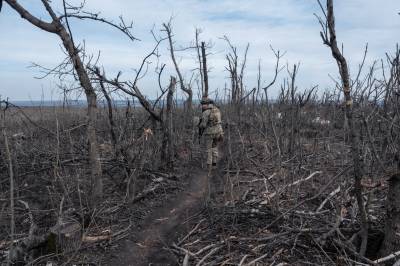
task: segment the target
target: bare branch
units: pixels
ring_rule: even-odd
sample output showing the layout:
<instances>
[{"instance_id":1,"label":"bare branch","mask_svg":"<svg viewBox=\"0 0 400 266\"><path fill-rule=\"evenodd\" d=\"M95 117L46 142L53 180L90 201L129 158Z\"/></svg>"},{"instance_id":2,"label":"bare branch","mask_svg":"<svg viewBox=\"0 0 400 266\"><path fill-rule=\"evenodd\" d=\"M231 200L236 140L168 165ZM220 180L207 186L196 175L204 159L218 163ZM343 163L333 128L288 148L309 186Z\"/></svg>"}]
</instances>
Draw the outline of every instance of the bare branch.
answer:
<instances>
[{"instance_id":1,"label":"bare branch","mask_svg":"<svg viewBox=\"0 0 400 266\"><path fill-rule=\"evenodd\" d=\"M19 13L21 17L29 21L29 22L43 30L48 31L46 32L56 33L57 29L56 25L52 23L46 22L34 16L24 8L15 0L5 0L11 7Z\"/></svg>"}]
</instances>

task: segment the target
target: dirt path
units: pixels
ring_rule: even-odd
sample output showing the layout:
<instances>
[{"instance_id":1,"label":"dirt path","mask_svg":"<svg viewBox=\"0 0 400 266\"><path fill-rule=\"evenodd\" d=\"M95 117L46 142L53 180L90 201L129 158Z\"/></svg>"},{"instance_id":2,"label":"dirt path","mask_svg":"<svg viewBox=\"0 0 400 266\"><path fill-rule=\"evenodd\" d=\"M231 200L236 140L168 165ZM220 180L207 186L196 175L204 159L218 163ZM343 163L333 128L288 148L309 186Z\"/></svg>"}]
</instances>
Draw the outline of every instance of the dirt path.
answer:
<instances>
[{"instance_id":1,"label":"dirt path","mask_svg":"<svg viewBox=\"0 0 400 266\"><path fill-rule=\"evenodd\" d=\"M151 265L178 265L174 255L164 248L176 241L181 232L189 231L188 225L187 221L201 211L204 205L204 197L206 190L206 172L201 170L196 170L190 174L191 178L187 187L178 197L166 203L162 206L152 211L151 215L145 219L143 229L137 235L134 240L128 240L113 260L108 265L117 265L121 266L126 265L132 266Z\"/></svg>"}]
</instances>

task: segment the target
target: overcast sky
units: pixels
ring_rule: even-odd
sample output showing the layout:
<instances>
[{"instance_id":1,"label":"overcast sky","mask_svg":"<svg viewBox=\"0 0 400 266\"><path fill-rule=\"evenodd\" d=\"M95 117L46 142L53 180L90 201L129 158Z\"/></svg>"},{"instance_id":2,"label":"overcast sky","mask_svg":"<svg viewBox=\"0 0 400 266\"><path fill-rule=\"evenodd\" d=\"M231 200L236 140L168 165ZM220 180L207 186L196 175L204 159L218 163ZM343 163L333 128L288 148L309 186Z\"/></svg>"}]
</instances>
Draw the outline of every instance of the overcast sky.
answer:
<instances>
[{"instance_id":1,"label":"overcast sky","mask_svg":"<svg viewBox=\"0 0 400 266\"><path fill-rule=\"evenodd\" d=\"M95 54L101 51L100 61L110 78L121 69L124 79L132 78L142 59L155 45L151 32L152 28L158 36L166 36L161 30L163 22L167 22L172 15L173 36L176 47L185 47L190 45L194 38L195 27L202 29L201 39L213 44L208 58L211 90L224 87L225 83L229 84L225 55L228 51L228 47L221 37L227 35L238 49L238 53L242 56L248 41L250 46L245 74L245 85L249 90L256 85L257 65L261 59L262 77L264 83L268 83L273 75L274 57L268 46L287 52L281 62L290 65L301 62L298 78L298 88L303 89L318 85L321 90L332 87L333 83L328 74L337 77L337 67L331 56L329 49L322 44L319 34L320 27L313 13L321 13L316 0L162 0L87 0L86 11L101 12L101 16L116 21L121 14L127 21L134 21L133 35L142 41L133 42L116 30L106 25L90 21L71 21L71 28L76 43L85 41L87 52ZM0 95L15 100L60 99L59 81L54 77L39 79L34 78L41 75L39 69L29 67L33 62L49 68L56 66L65 57L58 37L53 34L41 31L23 19L4 2L0 18ZM384 57L386 52L393 52L400 35L400 2L396 0L334 0L338 41L344 43L344 52L353 74L362 60L365 44L369 44L368 62ZM163 42L159 51L161 57L151 64L147 76L140 81L139 86L148 97L155 97L158 91L157 75L153 72L157 64L166 63L167 67L162 82L166 84L170 75L175 75L169 55L167 42ZM190 78L194 69L197 65L194 51L186 50L175 53L186 80ZM30 11L44 20L49 20L40 0L18 0ZM271 89L271 94L276 94L282 79L287 76L287 71L282 71L276 87ZM61 0L53 0L52 4L59 13Z\"/></svg>"}]
</instances>

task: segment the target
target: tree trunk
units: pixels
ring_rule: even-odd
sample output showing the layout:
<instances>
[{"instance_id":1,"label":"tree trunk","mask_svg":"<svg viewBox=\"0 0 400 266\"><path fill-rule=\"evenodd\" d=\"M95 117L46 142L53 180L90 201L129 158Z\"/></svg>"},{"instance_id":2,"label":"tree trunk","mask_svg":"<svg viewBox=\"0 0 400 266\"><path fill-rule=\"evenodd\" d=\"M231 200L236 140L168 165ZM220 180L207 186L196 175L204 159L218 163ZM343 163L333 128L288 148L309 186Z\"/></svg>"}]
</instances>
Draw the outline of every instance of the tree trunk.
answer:
<instances>
[{"instance_id":1,"label":"tree trunk","mask_svg":"<svg viewBox=\"0 0 400 266\"><path fill-rule=\"evenodd\" d=\"M399 250L400 244L400 237L397 235L400 230L400 178L400 174L398 173L390 177L389 184L389 188L386 205L386 214L385 237L379 253L383 257L388 255Z\"/></svg>"},{"instance_id":2,"label":"tree trunk","mask_svg":"<svg viewBox=\"0 0 400 266\"><path fill-rule=\"evenodd\" d=\"M188 90L188 97L184 104L184 107L190 112L191 112L193 108L192 105L193 98L193 94L192 90Z\"/></svg>"},{"instance_id":3,"label":"tree trunk","mask_svg":"<svg viewBox=\"0 0 400 266\"><path fill-rule=\"evenodd\" d=\"M192 97L193 93L190 87L191 86L187 87L185 86L183 77L180 71L175 57L174 48L172 40L172 33L170 24L163 24L164 27L167 33L169 42L171 59L172 59L173 63L179 79L180 85L181 90L185 92L186 93L188 97L184 104L184 108L190 112L192 109Z\"/></svg>"},{"instance_id":4,"label":"tree trunk","mask_svg":"<svg viewBox=\"0 0 400 266\"><path fill-rule=\"evenodd\" d=\"M167 168L172 169L173 167L174 148L173 135L173 97L175 89L176 81L176 77L171 77L170 84L168 90L167 98L166 117L165 122L162 126L164 132L162 148L162 161L166 163Z\"/></svg>"},{"instance_id":5,"label":"tree trunk","mask_svg":"<svg viewBox=\"0 0 400 266\"><path fill-rule=\"evenodd\" d=\"M6 158L8 162L9 173L10 191L10 210L11 214L10 225L10 233L11 243L15 242L14 241L15 233L15 222L14 193L14 178L13 163L10 149L8 141L8 138L5 125L5 110L2 119L2 130L4 141L4 145ZM12 243L10 246L10 254L12 254L14 248ZM8 258L8 262L11 266L10 256Z\"/></svg>"},{"instance_id":6,"label":"tree trunk","mask_svg":"<svg viewBox=\"0 0 400 266\"><path fill-rule=\"evenodd\" d=\"M97 110L97 96L82 62L79 56L78 52L65 28L60 23L58 34L62 40L65 47L72 61L79 78L80 83L84 90L86 97L88 106L87 113L87 133L89 145L89 162L91 169L91 201L93 206L102 196L103 187L102 176L102 171L99 156L95 122Z\"/></svg>"},{"instance_id":7,"label":"tree trunk","mask_svg":"<svg viewBox=\"0 0 400 266\"><path fill-rule=\"evenodd\" d=\"M46 22L34 16L25 9L15 0L7 0L5 1L25 19L42 30L56 34L60 37L77 73L81 85L85 93L88 105L87 116L87 135L89 143L89 162L91 170L91 190L89 194L91 198L92 205L98 202L98 199L102 197L102 191L103 187L102 180L102 172L99 158L98 147L96 137L95 121L97 108L97 96L84 66L80 58L78 49L74 45L72 38L51 7L49 3L45 0L41 1L52 19L51 23Z\"/></svg>"},{"instance_id":8,"label":"tree trunk","mask_svg":"<svg viewBox=\"0 0 400 266\"><path fill-rule=\"evenodd\" d=\"M117 147L118 142L117 139L116 133L115 131L116 127L113 116L113 111L112 100L107 91L104 85L104 82L100 79L99 84L100 82L100 87L106 100L108 109L108 118L110 126L110 134L113 147L116 159L117 157L118 159L120 152L119 147Z\"/></svg>"},{"instance_id":9,"label":"tree trunk","mask_svg":"<svg viewBox=\"0 0 400 266\"><path fill-rule=\"evenodd\" d=\"M336 37L334 12L333 9L333 0L327 0L327 31L329 31L329 37L323 33L321 33L324 43L330 47L332 55L337 62L343 86L343 91L345 99L345 113L348 123L349 128L348 128L350 137L349 139L351 148L351 152L353 164L354 188L360 214L361 222L361 233L362 241L359 254L364 257L366 251L368 238L368 219L364 205L361 182L363 170L363 167L360 155L359 135L357 133L354 120L353 119L353 103L351 95L351 91L349 74L347 62L338 47Z\"/></svg>"},{"instance_id":10,"label":"tree trunk","mask_svg":"<svg viewBox=\"0 0 400 266\"><path fill-rule=\"evenodd\" d=\"M204 92L203 97L206 98L208 97L209 88L208 85L208 77L207 68L206 57L205 46L205 42L202 42L201 45L202 55L203 67L204 85Z\"/></svg>"}]
</instances>

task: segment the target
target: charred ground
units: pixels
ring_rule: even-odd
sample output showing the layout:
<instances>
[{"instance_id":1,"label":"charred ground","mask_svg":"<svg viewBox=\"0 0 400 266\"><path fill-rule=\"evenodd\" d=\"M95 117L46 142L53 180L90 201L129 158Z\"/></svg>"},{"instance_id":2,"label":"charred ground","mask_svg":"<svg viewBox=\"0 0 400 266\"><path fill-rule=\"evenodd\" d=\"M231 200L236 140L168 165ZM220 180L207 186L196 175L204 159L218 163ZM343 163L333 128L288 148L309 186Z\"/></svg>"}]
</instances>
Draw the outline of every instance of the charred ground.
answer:
<instances>
[{"instance_id":1,"label":"charred ground","mask_svg":"<svg viewBox=\"0 0 400 266\"><path fill-rule=\"evenodd\" d=\"M157 137L157 128L152 128L153 134L145 135L147 116L139 109L115 109L126 130L123 138L132 160L129 166L134 176L126 176L127 167L108 150L107 121L102 121L100 113L98 124L104 128L98 139L103 139L102 163L104 171L104 198L93 210L86 192L88 171L84 139L81 131L84 126L84 110L75 108L9 109L6 116L15 172L15 194L16 247L21 248L26 260L38 265L51 261L80 264L104 265L117 261L122 265L143 265L147 262L162 265L176 265L184 262L217 265L230 263L239 264L256 263L263 265L273 263L306 264L345 264L357 260L368 263L379 257L379 249L384 233L386 197L389 177L394 173L394 161L382 157L379 163L372 152L386 153L387 158L394 158L386 147L383 131L388 125L377 110L369 122L373 129L368 132L374 139L373 143L364 133L363 158L366 164L363 186L370 226L369 243L366 258L357 256L360 240L359 214L353 190L351 160L347 135L343 133L343 114L336 104L311 104L293 120L288 119L294 110L290 105L276 104L267 106L248 103L242 106L238 117L236 106L222 105L225 135L222 159L211 177L212 199L206 205L202 196L204 185L201 155L196 133L190 120L175 120L173 128L182 132L179 138L175 138L174 169L166 169L159 159L161 139ZM54 246L48 241L24 250L28 238L46 235L58 222L69 224L79 224L82 235L76 239L66 239ZM8 175L6 160L2 160L2 234L1 251L4 260L10 244L8 238L10 215ZM315 116L330 122L323 125ZM381 172L380 163L385 165L387 171ZM185 117L177 108L175 115ZM367 132L361 123L359 132Z\"/></svg>"}]
</instances>

